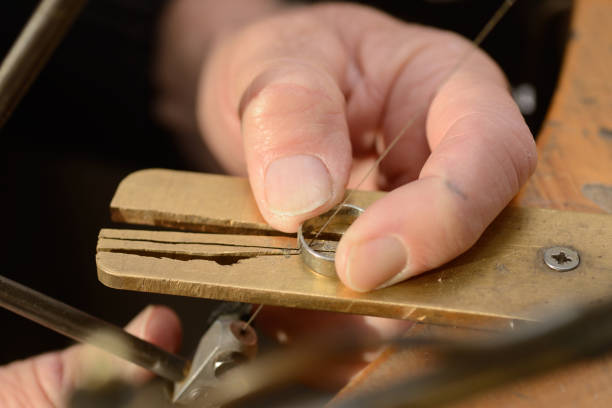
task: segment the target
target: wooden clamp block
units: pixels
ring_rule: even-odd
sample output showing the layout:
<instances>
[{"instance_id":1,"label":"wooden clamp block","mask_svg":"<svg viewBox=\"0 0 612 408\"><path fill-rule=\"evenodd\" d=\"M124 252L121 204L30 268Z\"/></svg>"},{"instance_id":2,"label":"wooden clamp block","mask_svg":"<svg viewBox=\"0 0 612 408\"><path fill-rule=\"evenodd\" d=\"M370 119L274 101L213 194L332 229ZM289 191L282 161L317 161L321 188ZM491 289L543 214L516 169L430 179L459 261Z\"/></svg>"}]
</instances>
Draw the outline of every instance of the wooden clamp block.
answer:
<instances>
[{"instance_id":1,"label":"wooden clamp block","mask_svg":"<svg viewBox=\"0 0 612 408\"><path fill-rule=\"evenodd\" d=\"M389 288L368 293L357 293L348 289L338 280L317 275L302 264L295 237L276 232L264 222L251 195L247 180L233 177L154 169L137 172L127 177L120 185L111 204L112 216L115 221L201 232L122 230L102 230L99 237L97 259L99 280L113 288L311 309L397 318L438 324L476 328L502 328L538 319L542 314L571 304L597 302L612 294L612 259L609 254L612 237L612 216L538 209L510 208L503 212L472 249L452 262L438 269ZM580 255L580 266L569 272L554 271L543 262L543 250L555 246L573 247ZM352 203L365 208L383 193L356 192L352 197Z\"/></svg>"}]
</instances>

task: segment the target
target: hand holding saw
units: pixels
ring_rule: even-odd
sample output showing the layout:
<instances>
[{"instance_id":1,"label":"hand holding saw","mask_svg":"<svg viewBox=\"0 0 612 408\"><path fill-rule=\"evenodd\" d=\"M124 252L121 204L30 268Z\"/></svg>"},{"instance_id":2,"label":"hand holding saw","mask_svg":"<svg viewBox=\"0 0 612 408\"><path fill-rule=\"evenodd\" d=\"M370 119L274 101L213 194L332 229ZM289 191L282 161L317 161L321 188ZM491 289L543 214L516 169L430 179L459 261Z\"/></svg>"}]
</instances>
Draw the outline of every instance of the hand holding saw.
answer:
<instances>
[{"instance_id":1,"label":"hand holding saw","mask_svg":"<svg viewBox=\"0 0 612 408\"><path fill-rule=\"evenodd\" d=\"M240 361L245 361L254 357L257 350L257 336L253 328L240 319L248 311L244 304L222 310L212 322L200 341L192 361L164 350L131 334L120 328L4 277L0 276L0 306L75 340L91 345L144 368L171 382L170 398L173 403L185 404L193 402L206 395L217 386L219 376Z\"/></svg>"}]
</instances>

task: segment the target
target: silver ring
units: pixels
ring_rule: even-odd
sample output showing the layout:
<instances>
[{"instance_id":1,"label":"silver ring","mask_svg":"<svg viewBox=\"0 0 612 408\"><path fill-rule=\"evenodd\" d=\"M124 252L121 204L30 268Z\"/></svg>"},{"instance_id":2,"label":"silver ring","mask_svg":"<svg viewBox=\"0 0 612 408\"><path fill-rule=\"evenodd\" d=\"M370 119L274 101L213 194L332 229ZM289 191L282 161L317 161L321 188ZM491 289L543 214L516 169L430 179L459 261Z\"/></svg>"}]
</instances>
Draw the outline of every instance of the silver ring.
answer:
<instances>
[{"instance_id":1,"label":"silver ring","mask_svg":"<svg viewBox=\"0 0 612 408\"><path fill-rule=\"evenodd\" d=\"M301 224L298 230L298 239L300 251L300 255L305 265L318 274L329 277L336 277L335 262L335 249L332 256L326 254L318 251L311 247L304 236L317 234L329 219L336 212L337 206L327 212L316 217L310 219ZM332 233L338 235L342 235L358 216L362 214L364 210L356 205L348 204L341 204L337 213L324 230L325 235Z\"/></svg>"}]
</instances>

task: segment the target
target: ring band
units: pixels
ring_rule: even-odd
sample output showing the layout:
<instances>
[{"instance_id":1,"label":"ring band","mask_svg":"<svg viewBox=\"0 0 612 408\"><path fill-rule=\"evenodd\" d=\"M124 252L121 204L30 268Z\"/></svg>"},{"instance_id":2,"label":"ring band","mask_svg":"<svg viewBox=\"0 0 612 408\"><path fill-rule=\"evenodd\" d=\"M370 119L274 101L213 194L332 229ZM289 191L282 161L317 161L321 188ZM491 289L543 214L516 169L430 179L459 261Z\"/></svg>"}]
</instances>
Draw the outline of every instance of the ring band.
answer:
<instances>
[{"instance_id":1,"label":"ring band","mask_svg":"<svg viewBox=\"0 0 612 408\"><path fill-rule=\"evenodd\" d=\"M301 224L298 230L298 239L300 251L300 255L305 265L318 274L329 277L336 277L335 262L335 251L333 256L327 255L312 248L307 241L304 235L313 234L318 234L320 230L334 213L338 211L325 228L326 233L330 231L341 234L353 223L356 218L364 212L363 208L350 204L341 204L339 210L335 207L325 213L310 219Z\"/></svg>"}]
</instances>

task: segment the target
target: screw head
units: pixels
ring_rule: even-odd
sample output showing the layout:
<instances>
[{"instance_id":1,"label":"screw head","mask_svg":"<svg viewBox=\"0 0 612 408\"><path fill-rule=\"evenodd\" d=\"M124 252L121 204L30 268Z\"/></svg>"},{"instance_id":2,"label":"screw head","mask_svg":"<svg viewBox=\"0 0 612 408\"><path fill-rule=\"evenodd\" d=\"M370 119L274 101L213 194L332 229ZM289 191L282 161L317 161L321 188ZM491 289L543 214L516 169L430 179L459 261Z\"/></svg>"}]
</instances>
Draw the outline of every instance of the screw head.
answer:
<instances>
[{"instance_id":1,"label":"screw head","mask_svg":"<svg viewBox=\"0 0 612 408\"><path fill-rule=\"evenodd\" d=\"M198 399L201 395L202 394L202 390L199 388L193 388L189 393L189 399L194 400Z\"/></svg>"},{"instance_id":2,"label":"screw head","mask_svg":"<svg viewBox=\"0 0 612 408\"><path fill-rule=\"evenodd\" d=\"M550 268L557 271L564 272L575 269L579 265L580 261L578 252L570 248L566 247L555 246L544 250L544 263Z\"/></svg>"}]
</instances>

